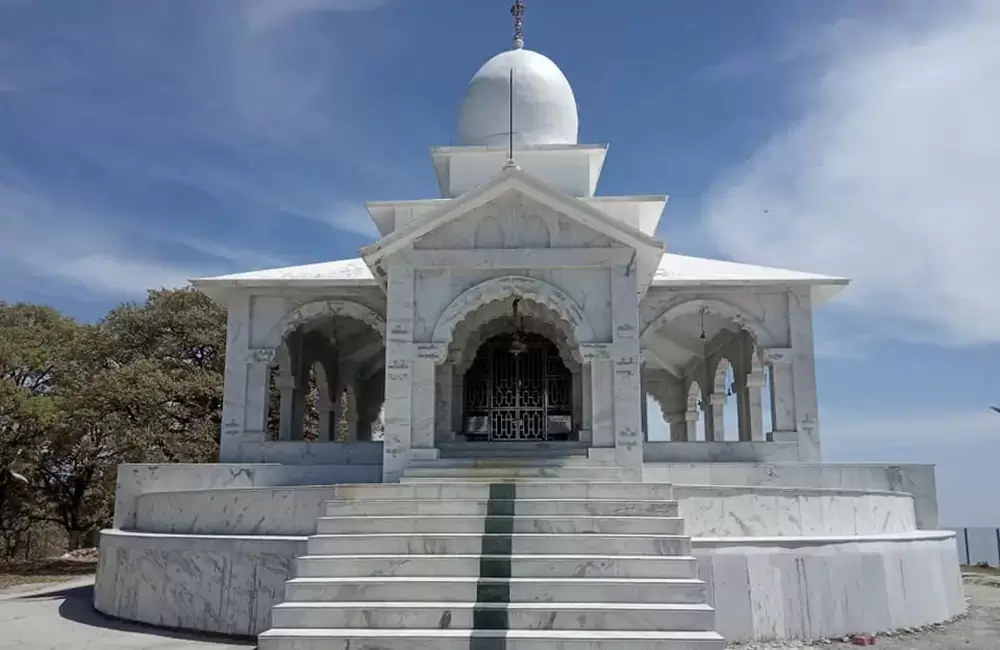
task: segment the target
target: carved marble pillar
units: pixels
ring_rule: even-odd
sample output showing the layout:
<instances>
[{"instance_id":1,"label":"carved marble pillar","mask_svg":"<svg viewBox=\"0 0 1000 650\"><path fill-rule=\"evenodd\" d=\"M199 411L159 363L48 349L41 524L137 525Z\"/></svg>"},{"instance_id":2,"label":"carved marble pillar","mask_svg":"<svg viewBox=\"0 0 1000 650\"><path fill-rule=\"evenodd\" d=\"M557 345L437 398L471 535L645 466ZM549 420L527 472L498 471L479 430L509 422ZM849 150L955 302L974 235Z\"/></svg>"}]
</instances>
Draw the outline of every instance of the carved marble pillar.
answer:
<instances>
[{"instance_id":1,"label":"carved marble pillar","mask_svg":"<svg viewBox=\"0 0 1000 650\"><path fill-rule=\"evenodd\" d=\"M584 363L581 367L580 375L581 387L581 420L580 442L591 444L593 443L593 419L592 390L592 375L590 363Z\"/></svg>"},{"instance_id":2,"label":"carved marble pillar","mask_svg":"<svg viewBox=\"0 0 1000 650\"><path fill-rule=\"evenodd\" d=\"M279 393L279 440L286 441L292 440L294 424L294 402L296 382L291 370L285 364L279 367L275 383Z\"/></svg>"},{"instance_id":3,"label":"carved marble pillar","mask_svg":"<svg viewBox=\"0 0 1000 650\"><path fill-rule=\"evenodd\" d=\"M786 349L779 351L771 349L767 351L767 358L771 365L772 410L773 441L794 441L796 437L796 420L791 352Z\"/></svg>"},{"instance_id":4,"label":"carved marble pillar","mask_svg":"<svg viewBox=\"0 0 1000 650\"><path fill-rule=\"evenodd\" d=\"M642 439L644 443L649 441L648 412L648 394L645 388L645 383L641 378L640 382L642 386L640 397L641 401L640 405L641 411L641 423Z\"/></svg>"},{"instance_id":5,"label":"carved marble pillar","mask_svg":"<svg viewBox=\"0 0 1000 650\"><path fill-rule=\"evenodd\" d=\"M414 291L414 276L412 267L402 262L393 262L390 266L387 285L385 391L383 461L383 482L398 482L408 462L412 429L412 383L411 379Z\"/></svg>"},{"instance_id":6,"label":"carved marble pillar","mask_svg":"<svg viewBox=\"0 0 1000 650\"><path fill-rule=\"evenodd\" d=\"M246 425L246 410L248 367L248 357L250 346L251 298L247 294L232 297L229 303L227 318L227 334L226 357L219 460L223 463L238 462L242 460L242 443Z\"/></svg>"},{"instance_id":7,"label":"carved marble pillar","mask_svg":"<svg viewBox=\"0 0 1000 650\"><path fill-rule=\"evenodd\" d=\"M413 344L412 361L412 433L410 459L426 460L439 458L435 442L436 425L435 420L438 409L436 398L436 377L438 365L444 361L447 351L447 346L443 344L427 343Z\"/></svg>"},{"instance_id":8,"label":"carved marble pillar","mask_svg":"<svg viewBox=\"0 0 1000 650\"><path fill-rule=\"evenodd\" d=\"M758 370L753 372L747 377L746 384L747 406L751 441L764 441L762 399L762 391L764 384L764 377L762 371Z\"/></svg>"},{"instance_id":9,"label":"carved marble pillar","mask_svg":"<svg viewBox=\"0 0 1000 650\"><path fill-rule=\"evenodd\" d=\"M340 379L338 375L336 362L335 358L323 358L320 363L322 371L317 373L317 407L319 418L318 441L336 441L337 425L337 418L340 408L339 399Z\"/></svg>"},{"instance_id":10,"label":"carved marble pillar","mask_svg":"<svg viewBox=\"0 0 1000 650\"><path fill-rule=\"evenodd\" d=\"M435 439L440 442L448 442L454 438L453 417L454 381L455 365L447 362L436 367L436 381L435 394L436 402L435 425Z\"/></svg>"},{"instance_id":11,"label":"carved marble pillar","mask_svg":"<svg viewBox=\"0 0 1000 650\"><path fill-rule=\"evenodd\" d=\"M639 338L639 307L635 276L629 273L627 266L616 266L612 272L612 303L614 350L614 410L616 459L624 480L641 481L643 472L642 397L640 369L641 361Z\"/></svg>"},{"instance_id":12,"label":"carved marble pillar","mask_svg":"<svg viewBox=\"0 0 1000 650\"><path fill-rule=\"evenodd\" d=\"M270 373L275 353L274 349L266 348L251 350L247 371L247 384L245 406L245 440L265 441L269 439L268 424L268 418L270 382Z\"/></svg>"},{"instance_id":13,"label":"carved marble pillar","mask_svg":"<svg viewBox=\"0 0 1000 650\"><path fill-rule=\"evenodd\" d=\"M706 441L721 441L725 440L724 421L724 411L726 400L726 394L713 393L708 396L709 407L705 414L705 437Z\"/></svg>"},{"instance_id":14,"label":"carved marble pillar","mask_svg":"<svg viewBox=\"0 0 1000 650\"><path fill-rule=\"evenodd\" d=\"M614 422L614 363L607 355L607 351L602 349L599 353L590 360L590 397L592 406L591 423L591 442L593 448L611 448L615 447Z\"/></svg>"},{"instance_id":15,"label":"carved marble pillar","mask_svg":"<svg viewBox=\"0 0 1000 650\"><path fill-rule=\"evenodd\" d=\"M798 288L789 292L789 313L790 339L792 351L792 369L796 418L796 430L798 434L799 458L800 462L821 462L821 452L815 367L811 294L809 288Z\"/></svg>"},{"instance_id":16,"label":"carved marble pillar","mask_svg":"<svg viewBox=\"0 0 1000 650\"><path fill-rule=\"evenodd\" d=\"M577 368L571 372L571 389L572 411L572 418L574 427L578 430L583 428L583 409L582 400L583 390L581 373L581 369Z\"/></svg>"},{"instance_id":17,"label":"carved marble pillar","mask_svg":"<svg viewBox=\"0 0 1000 650\"><path fill-rule=\"evenodd\" d=\"M686 419L686 411L681 412L665 414L664 418L668 425L669 431L670 442L683 442L688 441L688 423Z\"/></svg>"},{"instance_id":18,"label":"carved marble pillar","mask_svg":"<svg viewBox=\"0 0 1000 650\"><path fill-rule=\"evenodd\" d=\"M464 374L460 372L458 367L453 366L452 407L451 420L452 440L454 440L454 433L464 433Z\"/></svg>"},{"instance_id":19,"label":"carved marble pillar","mask_svg":"<svg viewBox=\"0 0 1000 650\"><path fill-rule=\"evenodd\" d=\"M699 418L699 411L695 410L688 410L683 413L685 428L684 441L697 441L697 426Z\"/></svg>"},{"instance_id":20,"label":"carved marble pillar","mask_svg":"<svg viewBox=\"0 0 1000 650\"><path fill-rule=\"evenodd\" d=\"M354 385L355 399L358 414L357 435L358 440L371 441L374 428L379 418L383 403L383 386L377 375L366 379L357 381Z\"/></svg>"}]
</instances>

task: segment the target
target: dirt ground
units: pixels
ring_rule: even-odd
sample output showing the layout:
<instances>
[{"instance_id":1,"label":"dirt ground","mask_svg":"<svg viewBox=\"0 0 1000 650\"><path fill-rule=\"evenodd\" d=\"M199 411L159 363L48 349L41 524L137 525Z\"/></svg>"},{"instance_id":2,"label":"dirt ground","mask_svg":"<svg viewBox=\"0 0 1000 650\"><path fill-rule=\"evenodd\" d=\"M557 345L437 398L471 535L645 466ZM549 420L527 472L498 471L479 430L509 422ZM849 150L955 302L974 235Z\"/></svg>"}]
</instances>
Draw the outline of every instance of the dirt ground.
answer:
<instances>
[{"instance_id":1,"label":"dirt ground","mask_svg":"<svg viewBox=\"0 0 1000 650\"><path fill-rule=\"evenodd\" d=\"M58 558L49 558L39 560L6 562L0 563L0 590L23 585L33 585L59 582L76 577L88 575L95 573L97 565L96 561L90 559Z\"/></svg>"},{"instance_id":2,"label":"dirt ground","mask_svg":"<svg viewBox=\"0 0 1000 650\"><path fill-rule=\"evenodd\" d=\"M932 626L925 630L876 637L875 647L887 650L1000 650L1000 572L995 569L982 569L975 567L965 567L965 594L970 603L967 616L946 624ZM817 641L807 645L790 643L754 643L729 646L735 650L802 650L819 646L833 650L846 650L860 647L849 643L829 641Z\"/></svg>"}]
</instances>

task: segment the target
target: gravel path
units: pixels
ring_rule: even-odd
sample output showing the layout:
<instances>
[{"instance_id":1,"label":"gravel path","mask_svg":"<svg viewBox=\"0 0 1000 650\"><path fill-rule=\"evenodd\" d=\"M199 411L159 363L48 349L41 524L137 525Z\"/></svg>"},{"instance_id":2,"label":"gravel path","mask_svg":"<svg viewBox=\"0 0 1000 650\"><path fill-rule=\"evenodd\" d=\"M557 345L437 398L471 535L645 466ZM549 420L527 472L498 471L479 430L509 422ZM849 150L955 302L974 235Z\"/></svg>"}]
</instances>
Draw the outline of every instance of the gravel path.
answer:
<instances>
[{"instance_id":1,"label":"gravel path","mask_svg":"<svg viewBox=\"0 0 1000 650\"><path fill-rule=\"evenodd\" d=\"M971 600L968 615L948 624L933 626L927 630L877 637L875 647L885 650L997 650L1000 646L1000 577L980 576L967 576L965 580L966 597ZM735 650L804 650L819 646L833 650L847 650L859 647L848 643L821 641L807 645L784 643L754 643L729 646Z\"/></svg>"}]
</instances>

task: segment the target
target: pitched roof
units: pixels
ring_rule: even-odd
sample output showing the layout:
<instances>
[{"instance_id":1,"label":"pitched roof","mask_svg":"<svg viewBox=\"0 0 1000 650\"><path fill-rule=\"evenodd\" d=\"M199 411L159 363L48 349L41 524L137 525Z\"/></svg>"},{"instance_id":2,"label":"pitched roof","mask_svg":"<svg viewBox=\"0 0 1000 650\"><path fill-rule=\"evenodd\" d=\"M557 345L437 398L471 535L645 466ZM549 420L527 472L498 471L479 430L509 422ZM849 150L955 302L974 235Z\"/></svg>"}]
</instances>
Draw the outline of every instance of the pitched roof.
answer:
<instances>
[{"instance_id":1,"label":"pitched roof","mask_svg":"<svg viewBox=\"0 0 1000 650\"><path fill-rule=\"evenodd\" d=\"M704 258L665 253L661 258L652 283L652 287L717 286L805 285L813 286L813 298L817 305L834 296L850 281L846 278ZM362 258L354 258L297 266L263 270L192 280L196 287L212 295L230 288L243 287L275 287L290 284L335 287L376 286L375 278Z\"/></svg>"}]
</instances>

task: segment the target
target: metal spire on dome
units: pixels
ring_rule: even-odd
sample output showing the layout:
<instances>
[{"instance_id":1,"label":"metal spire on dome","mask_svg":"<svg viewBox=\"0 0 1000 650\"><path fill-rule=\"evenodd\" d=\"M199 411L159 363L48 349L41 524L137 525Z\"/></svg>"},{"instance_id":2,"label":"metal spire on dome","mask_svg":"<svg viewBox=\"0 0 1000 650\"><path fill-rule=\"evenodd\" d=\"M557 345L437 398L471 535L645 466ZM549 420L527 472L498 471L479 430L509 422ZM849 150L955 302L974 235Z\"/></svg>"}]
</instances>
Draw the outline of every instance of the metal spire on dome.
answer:
<instances>
[{"instance_id":1,"label":"metal spire on dome","mask_svg":"<svg viewBox=\"0 0 1000 650\"><path fill-rule=\"evenodd\" d=\"M515 50L524 48L523 30L523 18L525 7L523 0L516 0L511 8L511 13L514 18L514 37L513 42Z\"/></svg>"}]
</instances>

